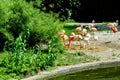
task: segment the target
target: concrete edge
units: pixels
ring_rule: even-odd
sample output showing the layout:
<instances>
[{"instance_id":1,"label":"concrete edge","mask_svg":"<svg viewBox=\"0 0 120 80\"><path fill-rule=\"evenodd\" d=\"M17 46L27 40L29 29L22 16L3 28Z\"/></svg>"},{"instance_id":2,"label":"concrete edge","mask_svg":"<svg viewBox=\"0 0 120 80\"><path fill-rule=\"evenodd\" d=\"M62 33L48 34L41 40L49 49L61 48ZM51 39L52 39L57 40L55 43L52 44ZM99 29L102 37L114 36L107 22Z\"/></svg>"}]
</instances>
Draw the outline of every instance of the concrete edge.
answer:
<instances>
[{"instance_id":1,"label":"concrete edge","mask_svg":"<svg viewBox=\"0 0 120 80\"><path fill-rule=\"evenodd\" d=\"M120 59L116 59L116 60L101 61L87 63L83 63L75 65L61 67L54 70L40 73L38 75L32 76L28 78L20 79L23 80L38 80L36 79L42 80L46 80L52 77L54 77L61 76L66 74L78 72L92 69L103 68L109 67L120 66Z\"/></svg>"}]
</instances>

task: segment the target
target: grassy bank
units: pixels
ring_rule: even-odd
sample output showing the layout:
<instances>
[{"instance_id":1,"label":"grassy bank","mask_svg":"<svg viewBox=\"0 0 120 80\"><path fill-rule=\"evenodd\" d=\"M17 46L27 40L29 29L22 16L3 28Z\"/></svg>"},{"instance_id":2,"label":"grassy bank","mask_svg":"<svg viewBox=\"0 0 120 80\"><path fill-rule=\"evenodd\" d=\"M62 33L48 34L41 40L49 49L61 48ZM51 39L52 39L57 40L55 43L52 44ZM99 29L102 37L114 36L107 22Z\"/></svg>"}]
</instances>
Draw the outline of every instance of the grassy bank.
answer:
<instances>
[{"instance_id":1,"label":"grassy bank","mask_svg":"<svg viewBox=\"0 0 120 80\"><path fill-rule=\"evenodd\" d=\"M46 70L52 70L56 68L56 67L65 66L73 65L83 63L97 61L101 60L100 59L99 57L96 57L88 55L87 54L83 52L78 51L76 52L66 52L62 54L58 54L57 59L55 61L55 65L52 67L50 67Z\"/></svg>"},{"instance_id":2,"label":"grassy bank","mask_svg":"<svg viewBox=\"0 0 120 80\"><path fill-rule=\"evenodd\" d=\"M56 59L56 64L57 66L61 66L74 65L75 64L88 62L97 61L99 60L99 57L95 57L87 55L83 52L69 52L71 53L67 53L59 54L57 61Z\"/></svg>"}]
</instances>

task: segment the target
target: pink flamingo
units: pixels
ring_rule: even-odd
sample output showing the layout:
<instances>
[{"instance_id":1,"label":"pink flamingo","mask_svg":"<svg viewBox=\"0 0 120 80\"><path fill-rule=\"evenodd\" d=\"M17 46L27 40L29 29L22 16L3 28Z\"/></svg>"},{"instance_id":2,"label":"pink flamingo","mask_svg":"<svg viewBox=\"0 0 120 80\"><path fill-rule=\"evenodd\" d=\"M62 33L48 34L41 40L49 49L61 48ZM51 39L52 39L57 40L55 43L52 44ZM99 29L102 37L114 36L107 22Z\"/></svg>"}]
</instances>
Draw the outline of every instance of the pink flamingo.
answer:
<instances>
[{"instance_id":1,"label":"pink flamingo","mask_svg":"<svg viewBox=\"0 0 120 80\"><path fill-rule=\"evenodd\" d=\"M68 46L69 45L68 40L69 42L69 37L64 33L66 33L65 30L62 30L56 34L60 35L61 38L64 44L64 46Z\"/></svg>"},{"instance_id":2,"label":"pink flamingo","mask_svg":"<svg viewBox=\"0 0 120 80\"><path fill-rule=\"evenodd\" d=\"M78 41L82 40L82 36L80 34L76 35L73 31L69 37L69 41L68 48L70 48L71 42L74 41Z\"/></svg>"},{"instance_id":3,"label":"pink flamingo","mask_svg":"<svg viewBox=\"0 0 120 80\"><path fill-rule=\"evenodd\" d=\"M111 28L112 32L113 31L115 39L118 39L118 34L117 36L118 28L117 30L118 23L116 19L116 23L109 23L105 25L110 28Z\"/></svg>"}]
</instances>

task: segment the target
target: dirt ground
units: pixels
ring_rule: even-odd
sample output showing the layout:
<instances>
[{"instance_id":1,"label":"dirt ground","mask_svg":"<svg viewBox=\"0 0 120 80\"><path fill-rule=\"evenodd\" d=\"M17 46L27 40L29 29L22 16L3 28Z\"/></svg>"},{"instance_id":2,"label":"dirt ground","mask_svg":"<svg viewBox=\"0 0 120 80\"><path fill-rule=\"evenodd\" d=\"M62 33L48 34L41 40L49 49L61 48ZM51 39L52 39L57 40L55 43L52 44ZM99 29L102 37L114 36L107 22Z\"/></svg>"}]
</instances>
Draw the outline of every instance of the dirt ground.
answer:
<instances>
[{"instance_id":1,"label":"dirt ground","mask_svg":"<svg viewBox=\"0 0 120 80\"><path fill-rule=\"evenodd\" d=\"M120 32L119 32L116 34L115 34L112 32L107 33L109 32L99 32L94 35L97 35L99 39L97 40L99 41L96 41L95 49L93 44L92 40L89 45L86 46L86 48L80 47L80 45L77 45L71 46L71 48L67 50L70 52L80 51L84 52L89 55L100 57L100 60L107 60L120 58Z\"/></svg>"}]
</instances>

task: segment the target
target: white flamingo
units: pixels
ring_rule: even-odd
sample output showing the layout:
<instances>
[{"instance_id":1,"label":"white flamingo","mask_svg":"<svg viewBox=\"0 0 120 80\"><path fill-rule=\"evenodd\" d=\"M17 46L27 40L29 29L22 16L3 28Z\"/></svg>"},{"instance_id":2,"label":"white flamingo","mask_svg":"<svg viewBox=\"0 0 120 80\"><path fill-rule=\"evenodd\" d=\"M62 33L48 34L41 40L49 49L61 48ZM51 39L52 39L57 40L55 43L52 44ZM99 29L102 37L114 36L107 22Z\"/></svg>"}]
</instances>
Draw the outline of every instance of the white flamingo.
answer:
<instances>
[{"instance_id":1,"label":"white flamingo","mask_svg":"<svg viewBox=\"0 0 120 80\"><path fill-rule=\"evenodd\" d=\"M86 48L86 45L89 44L90 38L91 40L91 35L88 33L87 32L83 39L84 45L83 43L83 48Z\"/></svg>"}]
</instances>

